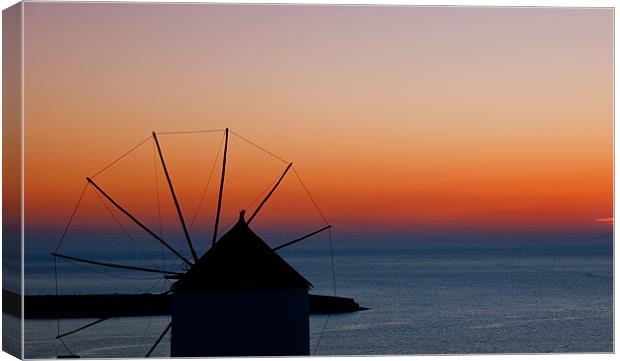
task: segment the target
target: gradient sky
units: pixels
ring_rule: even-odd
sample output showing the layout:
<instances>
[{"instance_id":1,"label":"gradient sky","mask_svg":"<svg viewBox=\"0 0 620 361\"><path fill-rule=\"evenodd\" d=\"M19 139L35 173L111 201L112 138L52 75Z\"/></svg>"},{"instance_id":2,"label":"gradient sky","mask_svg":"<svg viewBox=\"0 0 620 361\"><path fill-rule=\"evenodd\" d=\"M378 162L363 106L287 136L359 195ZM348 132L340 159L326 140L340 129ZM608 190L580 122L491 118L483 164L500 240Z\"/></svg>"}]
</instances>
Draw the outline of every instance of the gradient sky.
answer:
<instances>
[{"instance_id":1,"label":"gradient sky","mask_svg":"<svg viewBox=\"0 0 620 361\"><path fill-rule=\"evenodd\" d=\"M181 4L165 5L25 3L25 206L27 226L60 228L64 224L87 177L91 175L153 131L230 128L294 163L329 219L342 232L364 231L385 232L612 232L608 217L613 216L612 53L613 10L597 9L322 6L246 6ZM221 140L221 133L197 136L161 136L186 213L193 213ZM226 216L230 219L284 170L284 164L269 159L231 136L231 179L224 197ZM153 147L148 142L135 158L101 176L102 185L151 222L153 215ZM291 223L311 218L312 207L296 199L304 195L291 176L264 216L276 222ZM205 215L205 227L212 221Z\"/></svg>"}]
</instances>

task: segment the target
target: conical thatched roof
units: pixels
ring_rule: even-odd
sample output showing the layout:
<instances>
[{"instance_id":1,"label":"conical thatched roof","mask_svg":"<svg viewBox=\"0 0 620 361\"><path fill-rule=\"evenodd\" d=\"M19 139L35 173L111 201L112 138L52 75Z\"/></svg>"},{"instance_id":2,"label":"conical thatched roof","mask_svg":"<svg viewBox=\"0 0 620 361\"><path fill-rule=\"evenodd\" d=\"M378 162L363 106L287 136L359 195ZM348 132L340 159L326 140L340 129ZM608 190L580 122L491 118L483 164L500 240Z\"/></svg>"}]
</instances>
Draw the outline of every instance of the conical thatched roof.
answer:
<instances>
[{"instance_id":1,"label":"conical thatched roof","mask_svg":"<svg viewBox=\"0 0 620 361\"><path fill-rule=\"evenodd\" d=\"M244 218L244 212L241 212L238 222L208 251L200 258L198 262L173 285L173 291L178 292L207 291L244 291L294 289L309 289L312 285L276 253L257 235L248 226Z\"/></svg>"}]
</instances>

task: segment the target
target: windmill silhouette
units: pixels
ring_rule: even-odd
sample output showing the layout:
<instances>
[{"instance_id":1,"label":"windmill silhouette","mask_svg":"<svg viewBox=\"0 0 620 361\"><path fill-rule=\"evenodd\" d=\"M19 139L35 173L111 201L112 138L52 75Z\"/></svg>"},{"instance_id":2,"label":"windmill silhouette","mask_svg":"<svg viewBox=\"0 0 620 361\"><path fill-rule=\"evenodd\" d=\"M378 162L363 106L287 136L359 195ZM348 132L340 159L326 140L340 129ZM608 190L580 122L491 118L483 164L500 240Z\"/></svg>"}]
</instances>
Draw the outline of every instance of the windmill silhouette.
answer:
<instances>
[{"instance_id":1,"label":"windmill silhouette","mask_svg":"<svg viewBox=\"0 0 620 361\"><path fill-rule=\"evenodd\" d=\"M283 159L227 128L224 131L224 149L211 246L204 254L199 255L194 245L159 142L158 133L154 132L147 138L87 180L86 185L52 255L56 272L56 258L76 263L148 273L160 274L165 279L174 281L168 290L164 291L163 295L171 294L173 303L171 320L144 356L149 357L168 332L172 329L171 356L242 356L309 355L308 291L312 285L275 252L322 232L329 231L331 248L331 227L291 163L287 162L286 168L246 221L245 210L240 210L239 218L235 225L222 235L218 235L226 175L229 132L285 163ZM85 191L88 186L92 188L130 221L185 265L184 271L176 271L82 258L60 252L60 247L77 211ZM149 140L153 140L184 236L191 257L186 257L167 240L149 227L92 179ZM250 225L273 194L290 170L296 175L312 203L323 219L325 226L296 239L290 240L272 248L250 229ZM69 331L61 333L59 328L57 338L66 347L70 354L63 357L74 357L62 338L78 333L116 316L111 314ZM227 306L237 303L246 305L245 311L240 313L238 307L223 319ZM223 130L206 130L202 131L167 132L176 134L205 132L217 132Z\"/></svg>"}]
</instances>

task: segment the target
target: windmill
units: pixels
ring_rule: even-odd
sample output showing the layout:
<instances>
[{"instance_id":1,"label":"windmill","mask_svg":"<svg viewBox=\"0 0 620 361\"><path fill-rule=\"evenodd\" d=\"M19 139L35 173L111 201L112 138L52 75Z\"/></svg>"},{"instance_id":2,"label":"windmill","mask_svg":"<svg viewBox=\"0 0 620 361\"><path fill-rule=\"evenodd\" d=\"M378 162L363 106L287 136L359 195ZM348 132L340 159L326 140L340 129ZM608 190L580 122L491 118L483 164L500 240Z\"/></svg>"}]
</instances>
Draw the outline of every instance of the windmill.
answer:
<instances>
[{"instance_id":1,"label":"windmill","mask_svg":"<svg viewBox=\"0 0 620 361\"><path fill-rule=\"evenodd\" d=\"M197 251L173 184L158 137L159 133L155 132L92 177L86 177L87 182L54 252L54 269L58 259L80 264L160 275L164 279L172 281L171 286L162 295L172 294L172 318L145 355L149 357L171 329L171 356L241 356L309 355L308 290L312 285L275 252L325 231L329 231L331 251L331 227L291 163L287 162L285 169L246 221L245 210L241 210L236 224L222 235L218 234L226 176L229 132L279 160L284 160L227 128L224 131L224 147L211 246L202 256ZM155 268L77 257L59 250L79 206L85 191L89 186L110 205L185 266L182 271ZM93 178L149 140L153 141L183 233L184 241L190 254L186 256L170 242L149 227L103 188ZM326 224L319 229L274 247L269 246L249 227L291 169ZM61 334L59 327L57 339L70 351L62 339L115 317L108 315ZM175 132L176 133L217 132L218 130ZM226 312L227 307L235 312ZM56 274L56 291L58 279Z\"/></svg>"}]
</instances>

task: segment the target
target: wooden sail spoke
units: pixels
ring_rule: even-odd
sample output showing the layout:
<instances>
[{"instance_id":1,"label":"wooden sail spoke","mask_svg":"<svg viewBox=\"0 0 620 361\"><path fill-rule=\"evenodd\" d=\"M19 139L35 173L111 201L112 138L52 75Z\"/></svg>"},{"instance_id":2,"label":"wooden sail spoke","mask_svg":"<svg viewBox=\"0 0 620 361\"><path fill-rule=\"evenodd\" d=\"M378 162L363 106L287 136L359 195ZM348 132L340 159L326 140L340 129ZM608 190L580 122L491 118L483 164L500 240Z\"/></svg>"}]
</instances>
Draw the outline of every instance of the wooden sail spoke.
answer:
<instances>
[{"instance_id":1,"label":"wooden sail spoke","mask_svg":"<svg viewBox=\"0 0 620 361\"><path fill-rule=\"evenodd\" d=\"M225 143L223 157L222 169L220 185L218 199L218 204L212 241L212 246L214 245L217 239L217 235L220 217L222 201L223 192L225 176L226 165L227 159L227 153L229 134L229 130L230 129L226 128L225 133Z\"/></svg>"},{"instance_id":2,"label":"wooden sail spoke","mask_svg":"<svg viewBox=\"0 0 620 361\"><path fill-rule=\"evenodd\" d=\"M188 244L190 250L193 258L196 263L198 261L198 257L191 240L180 206L179 202L176 195L172 182L171 178L168 171L158 139L155 132L153 130L152 134L161 162L167 182L169 186L174 203Z\"/></svg>"},{"instance_id":3,"label":"wooden sail spoke","mask_svg":"<svg viewBox=\"0 0 620 361\"><path fill-rule=\"evenodd\" d=\"M51 253L52 256L61 258L76 262L90 264L100 266L115 268L132 270L145 272L158 273L168 275L182 275L182 273L149 268L139 267L135 266L123 265L111 263L85 259L64 255L55 252Z\"/></svg>"},{"instance_id":4,"label":"wooden sail spoke","mask_svg":"<svg viewBox=\"0 0 620 361\"><path fill-rule=\"evenodd\" d=\"M66 332L57 336L56 335L56 339L59 339L76 333L93 326L111 318L113 317L111 316L107 316L91 322L85 325L71 331Z\"/></svg>"},{"instance_id":5,"label":"wooden sail spoke","mask_svg":"<svg viewBox=\"0 0 620 361\"><path fill-rule=\"evenodd\" d=\"M107 200L124 214L146 232L153 237L173 253L187 264L190 266L194 265L188 259L183 256L158 235L152 231L142 223L113 199L90 178L86 177L87 181L94 186L96 190L102 194Z\"/></svg>"},{"instance_id":6,"label":"wooden sail spoke","mask_svg":"<svg viewBox=\"0 0 620 361\"><path fill-rule=\"evenodd\" d=\"M292 167L293 163L289 163L285 170L278 180L274 186L259 205L248 220L247 223L249 225L260 210L277 188L291 167Z\"/></svg>"},{"instance_id":7,"label":"wooden sail spoke","mask_svg":"<svg viewBox=\"0 0 620 361\"><path fill-rule=\"evenodd\" d=\"M288 242L274 248L271 250L275 251L299 242L312 236L319 233L331 228L331 224L326 226L318 230L304 236Z\"/></svg>"},{"instance_id":8,"label":"wooden sail spoke","mask_svg":"<svg viewBox=\"0 0 620 361\"><path fill-rule=\"evenodd\" d=\"M172 322L170 322L158 338L149 350L145 356L145 357L149 357L156 348L163 338L167 332L168 332L172 325Z\"/></svg>"}]
</instances>

